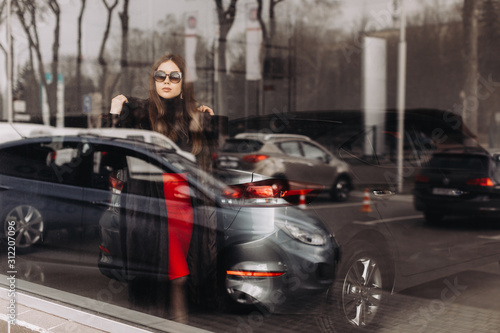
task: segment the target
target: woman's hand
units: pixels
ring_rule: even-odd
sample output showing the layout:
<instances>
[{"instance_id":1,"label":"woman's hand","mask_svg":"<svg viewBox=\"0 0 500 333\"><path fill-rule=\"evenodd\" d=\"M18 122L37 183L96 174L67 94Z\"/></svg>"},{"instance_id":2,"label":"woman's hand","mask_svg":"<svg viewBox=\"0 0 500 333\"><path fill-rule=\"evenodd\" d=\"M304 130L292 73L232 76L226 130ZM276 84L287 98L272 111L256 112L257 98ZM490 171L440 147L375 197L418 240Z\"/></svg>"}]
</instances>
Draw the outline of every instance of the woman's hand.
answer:
<instances>
[{"instance_id":1,"label":"woman's hand","mask_svg":"<svg viewBox=\"0 0 500 333\"><path fill-rule=\"evenodd\" d=\"M198 107L198 111L203 112L207 112L211 115L213 116L214 115L214 111L209 107L205 105L202 105Z\"/></svg>"},{"instance_id":2,"label":"woman's hand","mask_svg":"<svg viewBox=\"0 0 500 333\"><path fill-rule=\"evenodd\" d=\"M119 115L120 114L123 107L123 104L128 102L128 100L125 96L120 94L121 95L118 95L112 99L111 104L110 113Z\"/></svg>"}]
</instances>

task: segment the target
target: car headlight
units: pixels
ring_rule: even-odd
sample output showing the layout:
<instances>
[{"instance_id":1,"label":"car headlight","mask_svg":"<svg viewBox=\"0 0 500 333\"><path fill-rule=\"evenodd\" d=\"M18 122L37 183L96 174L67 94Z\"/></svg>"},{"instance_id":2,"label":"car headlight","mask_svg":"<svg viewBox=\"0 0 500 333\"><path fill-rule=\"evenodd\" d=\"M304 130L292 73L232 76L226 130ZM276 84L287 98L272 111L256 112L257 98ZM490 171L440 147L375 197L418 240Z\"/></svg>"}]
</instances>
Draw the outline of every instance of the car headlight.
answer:
<instances>
[{"instance_id":1,"label":"car headlight","mask_svg":"<svg viewBox=\"0 0 500 333\"><path fill-rule=\"evenodd\" d=\"M325 235L318 230L309 230L304 227L292 222L287 221L283 222L276 223L278 227L291 237L305 244L317 246L321 246L326 244L326 239Z\"/></svg>"}]
</instances>

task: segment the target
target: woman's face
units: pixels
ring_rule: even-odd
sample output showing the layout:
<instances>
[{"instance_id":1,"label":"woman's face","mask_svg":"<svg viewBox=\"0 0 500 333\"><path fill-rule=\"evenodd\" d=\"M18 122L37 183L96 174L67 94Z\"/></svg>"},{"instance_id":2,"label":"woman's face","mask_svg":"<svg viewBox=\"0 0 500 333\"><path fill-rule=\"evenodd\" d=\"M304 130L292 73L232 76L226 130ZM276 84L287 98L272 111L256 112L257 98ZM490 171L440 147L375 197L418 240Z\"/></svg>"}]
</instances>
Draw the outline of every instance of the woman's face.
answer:
<instances>
[{"instance_id":1,"label":"woman's face","mask_svg":"<svg viewBox=\"0 0 500 333\"><path fill-rule=\"evenodd\" d=\"M174 83L170 82L170 78L167 78L162 82L155 81L156 90L159 96L165 99L171 99L176 97L180 95L182 88L182 80L178 83ZM173 72L180 72L179 68L173 61L169 60L169 61L163 63L158 67L157 71L164 71L167 75Z\"/></svg>"}]
</instances>

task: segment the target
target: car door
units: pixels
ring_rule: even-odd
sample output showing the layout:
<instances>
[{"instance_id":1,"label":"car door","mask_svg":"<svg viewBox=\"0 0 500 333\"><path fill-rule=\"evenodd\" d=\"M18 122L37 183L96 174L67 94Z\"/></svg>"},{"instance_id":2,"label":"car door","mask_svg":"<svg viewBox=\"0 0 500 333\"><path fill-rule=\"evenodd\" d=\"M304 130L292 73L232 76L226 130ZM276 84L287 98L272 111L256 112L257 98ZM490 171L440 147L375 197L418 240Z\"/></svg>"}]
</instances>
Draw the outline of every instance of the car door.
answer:
<instances>
[{"instance_id":1,"label":"car door","mask_svg":"<svg viewBox=\"0 0 500 333\"><path fill-rule=\"evenodd\" d=\"M336 172L335 168L330 165L331 160L331 156L326 152L315 144L308 142L301 142L302 150L304 157L312 166L311 182L325 185L328 189L333 183L334 179L336 176Z\"/></svg>"},{"instance_id":2,"label":"car door","mask_svg":"<svg viewBox=\"0 0 500 333\"><path fill-rule=\"evenodd\" d=\"M57 140L24 143L0 150L1 169L0 182L4 190L0 194L0 198L3 222L10 220L18 221L18 229L22 234L18 239L18 248L29 247L35 243L42 241L57 247L64 246L72 247L71 242L61 242L77 228L81 227L82 208L81 206L83 195L81 183L85 181L84 175L79 172L81 165L76 158L77 146L67 146ZM65 230L64 235L60 230Z\"/></svg>"},{"instance_id":3,"label":"car door","mask_svg":"<svg viewBox=\"0 0 500 333\"><path fill-rule=\"evenodd\" d=\"M299 141L295 140L289 140L276 143L276 146L285 154L280 162L283 164L286 178L290 180L301 181L307 181L311 182L315 178L313 174L313 163L309 160L305 158L303 154L301 145Z\"/></svg>"}]
</instances>

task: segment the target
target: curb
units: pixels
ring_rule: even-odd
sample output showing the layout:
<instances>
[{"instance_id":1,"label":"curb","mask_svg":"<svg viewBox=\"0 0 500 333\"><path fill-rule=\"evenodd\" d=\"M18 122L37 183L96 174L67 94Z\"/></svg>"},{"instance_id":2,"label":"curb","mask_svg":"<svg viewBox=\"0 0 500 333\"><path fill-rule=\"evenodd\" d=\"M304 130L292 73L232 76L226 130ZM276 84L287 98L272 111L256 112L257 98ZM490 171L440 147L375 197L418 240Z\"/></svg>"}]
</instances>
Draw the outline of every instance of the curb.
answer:
<instances>
[{"instance_id":1,"label":"curb","mask_svg":"<svg viewBox=\"0 0 500 333\"><path fill-rule=\"evenodd\" d=\"M3 283L0 287L0 305L4 310L0 312L0 332L7 332L10 327L12 333L29 333L33 332L46 333L72 332L79 333L149 333L153 332L192 333L208 333L209 331L117 306L22 280L17 280L14 295ZM13 301L16 305L14 311L15 325L9 325L8 307ZM0 281L7 281L7 277L0 274ZM96 309L101 309L98 313Z\"/></svg>"}]
</instances>

